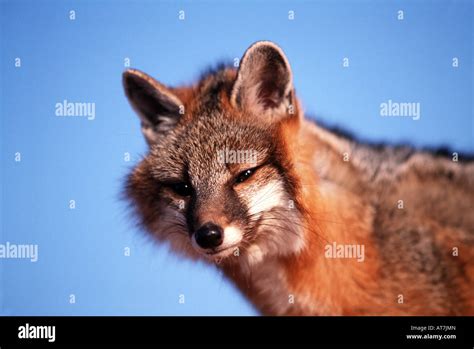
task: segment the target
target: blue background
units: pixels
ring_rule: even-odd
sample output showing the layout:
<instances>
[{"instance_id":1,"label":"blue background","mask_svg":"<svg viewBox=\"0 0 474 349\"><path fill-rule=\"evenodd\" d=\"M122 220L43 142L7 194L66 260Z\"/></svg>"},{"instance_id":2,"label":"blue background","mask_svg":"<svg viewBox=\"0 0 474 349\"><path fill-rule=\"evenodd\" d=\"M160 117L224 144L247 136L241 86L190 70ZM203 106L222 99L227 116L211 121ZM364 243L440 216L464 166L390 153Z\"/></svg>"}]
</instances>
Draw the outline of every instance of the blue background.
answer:
<instances>
[{"instance_id":1,"label":"blue background","mask_svg":"<svg viewBox=\"0 0 474 349\"><path fill-rule=\"evenodd\" d=\"M123 177L146 150L137 119L123 95L121 80L125 57L131 58L131 66L149 73L165 84L191 83L204 68L218 60L239 58L252 42L264 39L276 41L285 50L293 69L295 86L306 110L327 123L344 127L366 140L396 142L407 141L418 146L450 145L456 151L473 152L473 8L471 1L383 1L333 2L219 2L1 1L1 217L0 243L39 244L39 260L35 263L25 260L0 259L0 314L12 315L125 314L137 315L224 314L246 315L257 313L223 276L213 268L177 257L135 228L124 203L119 198ZM421 103L421 119L380 117L379 105L388 100ZM55 104L64 101L96 103L96 119L90 122L84 117L55 117ZM348 69L341 66L344 56L351 60ZM459 57L459 68L452 68L452 57ZM178 20L178 10L185 10L186 20ZM295 10L295 21L288 20L288 10ZM133 161L124 162L124 152L130 152ZM404 21L397 20L397 12L404 9ZM76 10L76 20L69 20L69 10ZM14 162L15 152L21 152L22 162ZM21 58L22 67L14 67L15 57ZM76 209L69 210L70 199L76 200ZM76 304L69 304L69 294L75 294ZM125 247L131 247L131 257L124 256ZM178 302L181 293L186 297L184 305Z\"/></svg>"}]
</instances>

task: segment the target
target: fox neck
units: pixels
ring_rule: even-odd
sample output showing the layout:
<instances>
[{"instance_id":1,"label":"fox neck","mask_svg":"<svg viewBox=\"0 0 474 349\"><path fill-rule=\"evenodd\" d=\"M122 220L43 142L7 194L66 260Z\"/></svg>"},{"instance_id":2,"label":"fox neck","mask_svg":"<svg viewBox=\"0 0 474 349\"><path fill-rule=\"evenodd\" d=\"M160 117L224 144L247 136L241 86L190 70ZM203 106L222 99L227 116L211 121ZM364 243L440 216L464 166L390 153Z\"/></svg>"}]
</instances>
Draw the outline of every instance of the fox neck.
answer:
<instances>
[{"instance_id":1,"label":"fox neck","mask_svg":"<svg viewBox=\"0 0 474 349\"><path fill-rule=\"evenodd\" d=\"M305 207L303 219L305 246L296 253L283 256L267 256L260 262L254 265L242 264L234 266L223 266L225 272L249 298L262 313L269 315L322 315L353 314L355 308L358 314L366 312L372 314L376 308L378 290L375 279L378 268L376 251L369 237L373 216L373 210L354 194L328 180L321 179L315 168L312 160L318 154L302 151L304 149L325 149L326 156L338 156L340 144L331 144L331 139L324 139L325 135L315 135L318 131L305 126L299 135L299 139L305 146L298 149L291 155L295 160L295 169L303 183L298 199ZM325 250L336 245L345 246L349 245L363 247L364 254L362 258L333 258L325 254ZM369 304L372 309L364 309Z\"/></svg>"}]
</instances>

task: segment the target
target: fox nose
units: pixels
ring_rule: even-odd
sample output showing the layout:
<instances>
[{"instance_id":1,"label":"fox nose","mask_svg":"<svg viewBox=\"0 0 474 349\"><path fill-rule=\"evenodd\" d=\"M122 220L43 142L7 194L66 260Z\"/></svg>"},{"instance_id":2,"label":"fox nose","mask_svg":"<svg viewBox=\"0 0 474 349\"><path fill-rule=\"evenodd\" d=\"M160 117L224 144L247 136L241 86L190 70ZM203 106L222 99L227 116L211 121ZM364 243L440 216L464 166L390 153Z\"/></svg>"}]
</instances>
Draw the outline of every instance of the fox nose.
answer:
<instances>
[{"instance_id":1,"label":"fox nose","mask_svg":"<svg viewBox=\"0 0 474 349\"><path fill-rule=\"evenodd\" d=\"M200 247L205 249L214 248L222 244L223 240L223 231L221 227L210 222L208 222L199 228L195 233L195 238L196 242Z\"/></svg>"}]
</instances>

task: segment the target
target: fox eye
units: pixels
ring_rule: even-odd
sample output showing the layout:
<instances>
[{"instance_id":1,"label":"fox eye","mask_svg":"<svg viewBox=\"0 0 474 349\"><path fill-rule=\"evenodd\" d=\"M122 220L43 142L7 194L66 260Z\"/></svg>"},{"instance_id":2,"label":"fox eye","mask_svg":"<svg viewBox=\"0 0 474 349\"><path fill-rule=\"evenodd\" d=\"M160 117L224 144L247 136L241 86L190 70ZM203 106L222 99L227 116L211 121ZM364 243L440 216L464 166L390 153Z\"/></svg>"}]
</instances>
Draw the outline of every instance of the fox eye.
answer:
<instances>
[{"instance_id":1,"label":"fox eye","mask_svg":"<svg viewBox=\"0 0 474 349\"><path fill-rule=\"evenodd\" d=\"M236 183L240 183L244 182L250 178L254 173L255 172L255 168L251 168L253 169L248 169L243 171L238 175L236 179Z\"/></svg>"},{"instance_id":2,"label":"fox eye","mask_svg":"<svg viewBox=\"0 0 474 349\"><path fill-rule=\"evenodd\" d=\"M173 183L168 185L171 190L176 194L180 196L190 196L192 193L192 188L190 184L183 182L179 182L177 183Z\"/></svg>"}]
</instances>

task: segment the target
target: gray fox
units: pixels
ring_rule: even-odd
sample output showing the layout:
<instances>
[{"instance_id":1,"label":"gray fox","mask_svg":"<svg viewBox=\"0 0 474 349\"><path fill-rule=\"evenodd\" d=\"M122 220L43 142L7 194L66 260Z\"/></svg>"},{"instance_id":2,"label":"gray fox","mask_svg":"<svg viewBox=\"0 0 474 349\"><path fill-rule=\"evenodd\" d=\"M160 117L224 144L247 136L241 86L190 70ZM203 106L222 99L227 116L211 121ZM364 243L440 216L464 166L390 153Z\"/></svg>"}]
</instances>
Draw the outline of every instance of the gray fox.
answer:
<instances>
[{"instance_id":1,"label":"gray fox","mask_svg":"<svg viewBox=\"0 0 474 349\"><path fill-rule=\"evenodd\" d=\"M177 88L167 87L141 71L131 69L124 72L123 83L126 95L141 121L141 127L150 150L127 177L125 192L143 228L161 241L166 241L177 253L214 264L232 280L262 314L273 315L474 315L474 163L455 153L449 158L431 152L408 147L376 146L359 142L306 119L292 83L292 71L283 50L272 42L262 41L254 44L245 52L238 68L222 66L204 75L196 84Z\"/></svg>"}]
</instances>

